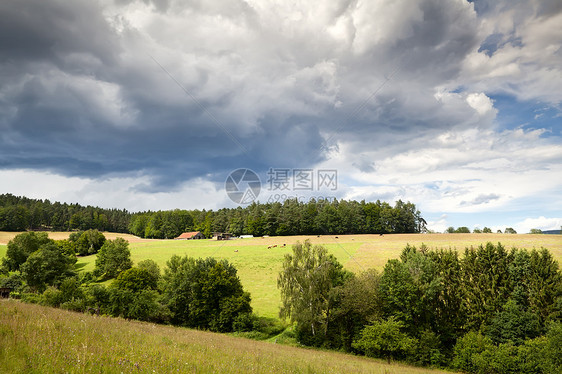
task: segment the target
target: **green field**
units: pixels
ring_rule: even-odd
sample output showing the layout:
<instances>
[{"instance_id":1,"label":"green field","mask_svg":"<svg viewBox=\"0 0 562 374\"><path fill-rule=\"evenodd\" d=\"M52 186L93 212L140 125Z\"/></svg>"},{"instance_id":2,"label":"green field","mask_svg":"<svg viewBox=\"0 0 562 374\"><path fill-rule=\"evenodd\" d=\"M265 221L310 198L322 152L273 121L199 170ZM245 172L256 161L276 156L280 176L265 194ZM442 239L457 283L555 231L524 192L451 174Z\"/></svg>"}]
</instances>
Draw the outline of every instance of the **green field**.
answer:
<instances>
[{"instance_id":1,"label":"green field","mask_svg":"<svg viewBox=\"0 0 562 374\"><path fill-rule=\"evenodd\" d=\"M285 372L328 373L332 372L407 373L439 372L430 370L386 363L361 357L261 342L235 337L106 317L99 317L24 304L10 300L2 300L0 304L0 372L133 372ZM224 258L235 265L244 287L252 296L252 305L257 315L276 318L281 297L276 283L284 255L291 252L291 245L309 238L313 244L323 244L347 269L357 272L371 268L382 269L389 258L397 258L406 244L418 246L424 244L431 248L454 248L462 254L465 247L476 246L488 242L500 242L507 248L547 248L560 263L562 259L562 236L550 235L463 234L402 234L398 235L365 235L255 238L224 241L202 240L185 241L163 240L144 240L123 234L130 242L132 258L135 263L145 259L153 259L163 268L171 255ZM81 271L93 270L96 256L80 257L77 264ZM5 243L18 233L0 233L0 243ZM51 233L50 237L63 238L69 233ZM0 257L5 255L6 245L0 245ZM108 234L110 238L122 235Z\"/></svg>"},{"instance_id":2,"label":"green field","mask_svg":"<svg viewBox=\"0 0 562 374\"><path fill-rule=\"evenodd\" d=\"M101 317L27 304L12 300L0 300L0 373L83 373L87 372L106 373L227 373L377 373L397 374L446 373L442 371L413 367L334 352L300 348L199 331L107 317Z\"/></svg>"},{"instance_id":3,"label":"green field","mask_svg":"<svg viewBox=\"0 0 562 374\"><path fill-rule=\"evenodd\" d=\"M476 246L487 241L500 242L507 248L516 247L530 249L544 247L549 249L558 261L562 262L562 236L550 235L469 234L398 234L381 236L375 235L352 235L342 236L276 237L243 239L226 241L202 240L159 240L135 241L130 244L132 258L135 263L145 259L153 259L163 268L170 257L175 254L181 256L186 255L197 258L210 256L227 260L235 265L244 288L252 294L252 306L257 314L267 317L277 317L280 300L280 294L277 288L277 277L282 265L284 255L291 252L291 245L300 240L310 239L312 243L324 245L349 270L357 272L372 268L382 270L388 259L398 258L403 248L408 244L419 246L423 243L432 248L455 248L463 252L465 247ZM87 272L94 269L95 256L79 258L78 264ZM278 247L268 249L272 244Z\"/></svg>"},{"instance_id":4,"label":"green field","mask_svg":"<svg viewBox=\"0 0 562 374\"><path fill-rule=\"evenodd\" d=\"M129 239L133 262L137 263L145 259L153 259L164 269L167 260L173 255L187 255L195 258L212 256L221 259L226 259L235 265L244 288L251 293L253 310L260 316L277 317L280 300L280 294L277 288L277 277L282 265L284 255L291 252L291 247L295 242L310 239L312 243L324 245L349 270L357 272L372 268L382 270L388 259L397 258L408 243L419 247L422 243L431 248L455 248L462 253L466 247L476 246L489 241L496 243L500 242L507 248L515 247L528 249L545 247L550 250L556 260L562 264L562 235L496 234L419 234L369 235L276 237L241 239L225 241L203 240L142 240L131 235L106 233L106 237L111 238L119 236ZM77 264L81 271L93 271L96 256L80 257ZM6 243L18 233L0 233L0 243ZM57 239L68 237L69 233L49 233L50 237ZM0 258L4 255L6 246L0 245ZM272 244L278 247L268 249Z\"/></svg>"}]
</instances>

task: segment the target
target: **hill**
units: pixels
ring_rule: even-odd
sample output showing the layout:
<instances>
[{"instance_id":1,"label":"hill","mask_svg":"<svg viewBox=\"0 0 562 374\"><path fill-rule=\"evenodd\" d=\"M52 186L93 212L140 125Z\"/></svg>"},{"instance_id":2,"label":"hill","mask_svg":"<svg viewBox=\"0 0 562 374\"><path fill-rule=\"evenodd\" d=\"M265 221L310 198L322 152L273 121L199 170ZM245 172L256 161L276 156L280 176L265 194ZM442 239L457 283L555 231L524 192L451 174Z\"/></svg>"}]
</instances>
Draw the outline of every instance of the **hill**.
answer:
<instances>
[{"instance_id":1,"label":"hill","mask_svg":"<svg viewBox=\"0 0 562 374\"><path fill-rule=\"evenodd\" d=\"M382 270L388 259L398 258L403 248L408 244L419 247L423 244L431 248L455 248L462 253L466 247L477 246L488 241L495 243L500 242L507 248L515 247L531 249L544 247L550 250L556 260L562 264L562 237L552 235L510 234L400 234L384 235L294 236L241 239L225 241L203 240L155 240L143 239L127 234L104 233L108 239L122 237L129 241L134 264L146 259L154 259L162 269L172 255L186 255L197 258L214 257L227 260L235 265L244 288L251 293L253 308L257 314L267 317L278 317L280 295L277 285L277 277L281 268L284 255L290 252L294 243L308 239L314 244L324 245L349 270L357 272L372 268ZM77 265L83 271L93 271L96 256L79 257ZM6 243L18 233L0 232L0 243ZM63 239L69 236L69 232L49 233L52 239ZM5 247L0 246L0 259L5 254ZM278 246L269 249L273 244Z\"/></svg>"},{"instance_id":2,"label":"hill","mask_svg":"<svg viewBox=\"0 0 562 374\"><path fill-rule=\"evenodd\" d=\"M0 372L77 373L82 372L127 373L135 372L166 373L174 372L269 373L396 373L414 374L421 373L446 373L443 371L411 367L395 363L391 364L376 360L338 353L286 346L211 333L113 318L88 315L22 303L11 300L1 300L0 308Z\"/></svg>"}]
</instances>

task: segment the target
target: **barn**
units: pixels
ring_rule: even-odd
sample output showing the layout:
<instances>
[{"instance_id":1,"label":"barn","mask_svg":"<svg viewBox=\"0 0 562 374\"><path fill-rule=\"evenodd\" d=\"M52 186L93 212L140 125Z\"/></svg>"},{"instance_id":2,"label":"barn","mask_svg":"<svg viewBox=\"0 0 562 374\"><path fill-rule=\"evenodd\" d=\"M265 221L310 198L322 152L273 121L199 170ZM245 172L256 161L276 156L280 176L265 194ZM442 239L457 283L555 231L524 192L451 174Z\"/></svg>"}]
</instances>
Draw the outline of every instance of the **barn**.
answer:
<instances>
[{"instance_id":1,"label":"barn","mask_svg":"<svg viewBox=\"0 0 562 374\"><path fill-rule=\"evenodd\" d=\"M229 240L233 235L230 233L215 232L213 235L213 239L216 240Z\"/></svg>"},{"instance_id":2,"label":"barn","mask_svg":"<svg viewBox=\"0 0 562 374\"><path fill-rule=\"evenodd\" d=\"M194 231L196 232L187 232L183 233L179 236L174 239L176 240L185 240L200 239L204 239L204 235L199 231Z\"/></svg>"}]
</instances>

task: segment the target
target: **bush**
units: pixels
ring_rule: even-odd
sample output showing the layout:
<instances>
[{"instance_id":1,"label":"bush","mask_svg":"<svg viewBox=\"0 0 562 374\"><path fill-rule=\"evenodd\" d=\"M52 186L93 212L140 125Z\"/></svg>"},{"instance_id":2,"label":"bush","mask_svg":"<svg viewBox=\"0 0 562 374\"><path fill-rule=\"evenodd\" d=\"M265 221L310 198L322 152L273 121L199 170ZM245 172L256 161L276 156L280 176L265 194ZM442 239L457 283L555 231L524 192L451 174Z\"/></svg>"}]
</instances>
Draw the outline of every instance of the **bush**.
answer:
<instances>
[{"instance_id":1,"label":"bush","mask_svg":"<svg viewBox=\"0 0 562 374\"><path fill-rule=\"evenodd\" d=\"M104 276L104 278L114 278L120 273L132 267L132 263L130 256L129 243L122 238L117 238L114 240L106 240L98 253L95 263L94 275L99 276Z\"/></svg>"},{"instance_id":2,"label":"bush","mask_svg":"<svg viewBox=\"0 0 562 374\"><path fill-rule=\"evenodd\" d=\"M441 353L441 343L439 337L435 333L430 330L423 330L420 335L418 341L418 345L415 351L415 359L416 363L423 365L429 365L438 367L442 366L446 363L446 359L445 355Z\"/></svg>"},{"instance_id":3,"label":"bush","mask_svg":"<svg viewBox=\"0 0 562 374\"><path fill-rule=\"evenodd\" d=\"M471 331L458 340L453 350L454 356L452 366L457 369L468 372L477 372L479 365L478 358L480 354L490 348L492 345L490 338L486 337L479 333Z\"/></svg>"},{"instance_id":4,"label":"bush","mask_svg":"<svg viewBox=\"0 0 562 374\"><path fill-rule=\"evenodd\" d=\"M244 291L235 268L225 260L219 261L213 258L201 259L196 260L186 257L173 256L168 262L161 284L163 288L163 300L173 314L172 322L175 324L221 332L233 332L233 324L238 315L242 314L251 313L250 294Z\"/></svg>"},{"instance_id":5,"label":"bush","mask_svg":"<svg viewBox=\"0 0 562 374\"><path fill-rule=\"evenodd\" d=\"M13 273L8 273L8 276L0 277L0 287L4 288L4 287L13 289L12 290L12 294L19 291L23 288L23 279L20 273L16 272L11 272Z\"/></svg>"},{"instance_id":6,"label":"bush","mask_svg":"<svg viewBox=\"0 0 562 374\"><path fill-rule=\"evenodd\" d=\"M560 322L550 323L550 325L546 335L547 341L545 345L545 367L548 372L557 373L562 373L562 323Z\"/></svg>"},{"instance_id":7,"label":"bush","mask_svg":"<svg viewBox=\"0 0 562 374\"><path fill-rule=\"evenodd\" d=\"M241 313L235 317L233 321L232 326L233 331L238 332L248 332L254 330L257 323L257 318L254 314L250 313Z\"/></svg>"},{"instance_id":8,"label":"bush","mask_svg":"<svg viewBox=\"0 0 562 374\"><path fill-rule=\"evenodd\" d=\"M147 270L134 267L130 269L124 271L120 273L112 284L112 286L122 289L126 289L134 292L138 292L142 290L148 290L150 289L155 290L157 287L157 283L158 279L152 274Z\"/></svg>"},{"instance_id":9,"label":"bush","mask_svg":"<svg viewBox=\"0 0 562 374\"><path fill-rule=\"evenodd\" d=\"M386 358L390 362L391 359L403 359L413 354L416 349L418 342L416 339L410 337L405 333L400 330L403 328L403 323L395 320L392 317L386 320L377 321L363 329L358 340L353 343L353 347L365 353L365 355L372 357Z\"/></svg>"},{"instance_id":10,"label":"bush","mask_svg":"<svg viewBox=\"0 0 562 374\"><path fill-rule=\"evenodd\" d=\"M41 304L43 301L43 297L41 294L26 292L22 292L20 296L20 297L23 302L35 304Z\"/></svg>"}]
</instances>

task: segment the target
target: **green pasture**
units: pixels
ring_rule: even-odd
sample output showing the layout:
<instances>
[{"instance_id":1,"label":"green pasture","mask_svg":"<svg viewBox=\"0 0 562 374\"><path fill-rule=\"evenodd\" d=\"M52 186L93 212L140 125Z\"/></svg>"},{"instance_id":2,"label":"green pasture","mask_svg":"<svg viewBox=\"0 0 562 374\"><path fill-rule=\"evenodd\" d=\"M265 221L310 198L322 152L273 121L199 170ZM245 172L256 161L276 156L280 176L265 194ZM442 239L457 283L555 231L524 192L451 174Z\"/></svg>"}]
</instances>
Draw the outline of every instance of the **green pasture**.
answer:
<instances>
[{"instance_id":1,"label":"green pasture","mask_svg":"<svg viewBox=\"0 0 562 374\"><path fill-rule=\"evenodd\" d=\"M458 250L462 256L466 247L476 247L487 242L501 243L508 249L513 247L532 249L547 248L558 262L562 264L562 235L498 234L396 234L383 236L373 235L318 236L279 237L240 239L226 241L204 240L143 240L127 234L134 264L146 259L156 260L162 270L172 255L188 256L196 258L214 257L227 260L236 266L240 278L245 289L251 293L253 310L263 317L277 317L280 300L280 294L277 288L277 278L282 265L284 255L291 252L291 246L298 241L310 240L314 244L324 245L348 270L359 272L372 268L382 271L388 259L398 258L403 248L408 244L419 247L423 244L430 248L450 248ZM96 255L78 258L77 266L80 271L93 271ZM5 255L6 245L0 245L0 258ZM106 233L106 237L111 238L117 234ZM278 247L268 249L273 244Z\"/></svg>"},{"instance_id":2,"label":"green pasture","mask_svg":"<svg viewBox=\"0 0 562 374\"><path fill-rule=\"evenodd\" d=\"M278 247L269 249L267 248L272 239L266 240L260 238L225 241L203 240L164 240L134 243L130 244L132 259L135 264L146 259L152 259L163 269L170 258L175 255L199 258L214 257L218 259L226 259L236 267L243 286L251 295L253 308L258 315L268 317L278 317L280 294L277 288L277 278L282 266L284 255L291 252L291 246L297 241L290 241L290 238L278 238ZM332 242L323 244L341 263L346 264L359 248L360 243L351 242L337 243ZM81 270L88 271L93 270L96 256L80 257L77 264ZM286 244L285 248L280 246Z\"/></svg>"},{"instance_id":3,"label":"green pasture","mask_svg":"<svg viewBox=\"0 0 562 374\"><path fill-rule=\"evenodd\" d=\"M470 234L398 234L394 235L354 235L338 236L277 237L242 239L225 241L205 240L154 240L129 243L134 263L147 259L152 259L158 263L162 270L166 265L166 261L173 255L188 256L196 258L214 257L227 260L235 265L244 288L251 293L253 310L263 317L277 317L280 303L280 294L277 288L277 277L282 266L284 255L291 252L291 246L298 241L309 239L314 244L324 245L348 270L359 272L372 268L382 271L388 259L398 258L403 248L408 244L420 247L423 243L430 248L450 248L458 250L461 255L466 247L475 247L489 241L496 243L500 242L507 248L517 247L531 249L544 247L549 249L558 262L562 263L562 236L554 235ZM95 256L79 258L78 266L86 272L94 269ZM278 247L268 249L272 244Z\"/></svg>"}]
</instances>

